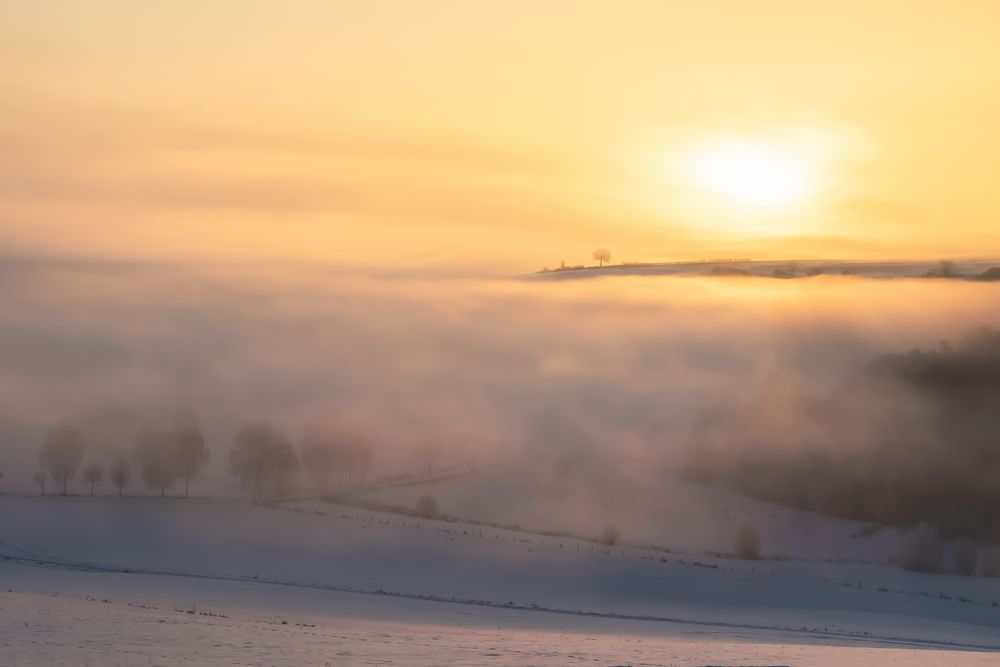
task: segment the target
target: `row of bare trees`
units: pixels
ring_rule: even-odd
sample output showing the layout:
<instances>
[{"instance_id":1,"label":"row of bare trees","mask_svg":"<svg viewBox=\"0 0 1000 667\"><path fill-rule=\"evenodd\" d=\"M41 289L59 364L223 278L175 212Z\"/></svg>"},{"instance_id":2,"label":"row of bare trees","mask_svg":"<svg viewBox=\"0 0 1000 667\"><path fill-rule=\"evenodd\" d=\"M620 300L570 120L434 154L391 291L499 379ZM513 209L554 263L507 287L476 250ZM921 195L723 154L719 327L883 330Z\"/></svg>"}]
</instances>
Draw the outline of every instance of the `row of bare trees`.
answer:
<instances>
[{"instance_id":1,"label":"row of bare trees","mask_svg":"<svg viewBox=\"0 0 1000 667\"><path fill-rule=\"evenodd\" d=\"M364 483L373 462L373 451L370 445L360 440L318 432L308 433L300 444L298 454L292 443L279 429L267 422L246 423L236 435L233 448L229 453L231 473L240 479L242 485L252 491L255 498L268 493L279 494L286 491L298 469L303 467L313 483L321 490L327 491L336 475L339 484Z\"/></svg>"},{"instance_id":2,"label":"row of bare trees","mask_svg":"<svg viewBox=\"0 0 1000 667\"><path fill-rule=\"evenodd\" d=\"M209 460L209 452L198 424L192 420L177 420L168 426L148 429L140 433L130 454L118 453L106 468L96 460L83 465L88 444L80 430L68 425L59 425L46 435L39 457L43 469L33 476L42 496L50 480L62 495L68 495L71 482L78 476L89 488L90 496L106 475L121 496L129 483L134 465L147 489L158 491L161 496L182 483L184 497L189 495L190 485ZM288 489L301 466L320 491L327 491L336 478L338 485L360 483L366 480L373 462L373 450L369 444L357 438L314 431L304 437L298 448L276 427L266 422L247 423L237 432L229 458L231 472L257 497L263 494L281 494Z\"/></svg>"},{"instance_id":3,"label":"row of bare trees","mask_svg":"<svg viewBox=\"0 0 1000 667\"><path fill-rule=\"evenodd\" d=\"M185 497L189 495L190 483L209 460L209 453L197 422L179 420L169 426L146 430L139 435L131 456L119 452L114 456L107 470L110 480L121 496L130 480L133 461L137 466L146 488L159 491L161 496L183 481ZM39 457L39 462L44 470L37 472L33 478L43 496L48 480L53 481L63 496L69 494L69 485L78 472L93 496L96 485L105 478L105 467L93 460L81 469L87 447L83 433L70 425L61 425L51 430L46 436Z\"/></svg>"}]
</instances>

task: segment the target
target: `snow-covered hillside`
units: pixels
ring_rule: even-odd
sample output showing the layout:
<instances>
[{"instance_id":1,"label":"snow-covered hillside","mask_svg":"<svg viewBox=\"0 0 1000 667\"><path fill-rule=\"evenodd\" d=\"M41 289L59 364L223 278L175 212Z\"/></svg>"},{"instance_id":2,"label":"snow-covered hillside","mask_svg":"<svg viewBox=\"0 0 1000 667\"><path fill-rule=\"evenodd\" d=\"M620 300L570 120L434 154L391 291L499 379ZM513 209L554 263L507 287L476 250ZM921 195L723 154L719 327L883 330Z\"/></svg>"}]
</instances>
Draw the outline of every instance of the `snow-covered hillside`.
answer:
<instances>
[{"instance_id":1,"label":"snow-covered hillside","mask_svg":"<svg viewBox=\"0 0 1000 667\"><path fill-rule=\"evenodd\" d=\"M907 573L884 565L795 561L743 561L686 556L630 547L602 547L586 541L365 511L318 501L300 501L272 507L254 507L242 502L201 499L0 497L0 588L4 588L2 642L20 658L12 664L32 664L25 647L53 641L16 632L13 617L82 633L88 626L68 619L87 618L98 628L115 617L114 631L127 634L151 627L147 642L167 641L172 647L159 664L186 664L177 652L187 636L210 655L208 635L224 635L211 650L228 645L251 664L352 664L354 660L335 658L335 647L410 664L392 651L401 634L431 641L433 636L447 636L441 659L413 659L413 663L445 663L471 648L481 652L469 664L566 663L565 656L579 649L566 639L519 635L523 631L595 633L598 643L578 652L605 663L695 664L711 654L714 663L747 664L717 641L791 642L809 644L903 646L945 649L1000 650L1000 580ZM142 653L111 659L85 649L124 650L118 642L69 639L57 633L67 665L91 654L94 664L137 664ZM655 642L693 635L712 640L691 654ZM546 655L501 653L529 640L551 645ZM654 635L648 654L615 653L638 648L617 636ZM518 632L478 635L458 632L463 624L479 628L514 627ZM746 655L787 664L790 654L760 652ZM377 639L384 623L408 626L385 631L385 641ZM494 644L503 646L492 661L485 655ZM825 664L817 658L804 658L794 664Z\"/></svg>"},{"instance_id":2,"label":"snow-covered hillside","mask_svg":"<svg viewBox=\"0 0 1000 667\"><path fill-rule=\"evenodd\" d=\"M568 472L538 476L526 473L523 467L493 465L452 474L431 475L427 479L380 486L363 496L388 505L413 508L422 495L432 495L443 513L490 521L503 525L514 524L536 532L560 532L596 538L609 524L618 530L624 542L639 545L655 545L683 553L732 552L734 538L741 526L753 524L760 532L763 553L773 557L826 560L848 559L861 562L887 563L907 539L894 529L873 527L860 522L835 519L812 512L801 511L753 499L727 489L688 482L667 471L648 476L616 477L605 470L596 475Z\"/></svg>"}]
</instances>

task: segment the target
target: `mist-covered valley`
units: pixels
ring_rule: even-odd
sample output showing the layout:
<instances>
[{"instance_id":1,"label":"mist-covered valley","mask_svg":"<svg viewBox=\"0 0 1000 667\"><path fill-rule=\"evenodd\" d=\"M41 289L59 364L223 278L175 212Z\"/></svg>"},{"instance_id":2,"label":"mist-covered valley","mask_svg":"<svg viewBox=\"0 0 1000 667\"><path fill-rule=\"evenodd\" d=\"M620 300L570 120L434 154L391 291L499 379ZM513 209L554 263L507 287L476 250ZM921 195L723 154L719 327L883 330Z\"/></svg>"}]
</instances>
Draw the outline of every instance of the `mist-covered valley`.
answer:
<instances>
[{"instance_id":1,"label":"mist-covered valley","mask_svg":"<svg viewBox=\"0 0 1000 667\"><path fill-rule=\"evenodd\" d=\"M314 615L298 588L395 596L558 613L608 611L607 619L640 618L659 624L681 620L760 627L766 643L792 627L790 617L764 609L806 609L808 642L820 631L851 643L866 634L989 648L1000 597L996 428L1000 318L996 288L984 282L825 276L790 281L691 276L612 276L580 282L369 275L338 267L137 264L37 261L5 263L0 272L0 444L3 576L12 582L36 567L103 573L123 600L131 600L129 577L210 577L222 586L291 585L290 609ZM920 632L876 620L905 613L925 619ZM794 581L812 582L789 599L776 592ZM835 607L864 620L852 625L827 613Z\"/></svg>"}]
</instances>

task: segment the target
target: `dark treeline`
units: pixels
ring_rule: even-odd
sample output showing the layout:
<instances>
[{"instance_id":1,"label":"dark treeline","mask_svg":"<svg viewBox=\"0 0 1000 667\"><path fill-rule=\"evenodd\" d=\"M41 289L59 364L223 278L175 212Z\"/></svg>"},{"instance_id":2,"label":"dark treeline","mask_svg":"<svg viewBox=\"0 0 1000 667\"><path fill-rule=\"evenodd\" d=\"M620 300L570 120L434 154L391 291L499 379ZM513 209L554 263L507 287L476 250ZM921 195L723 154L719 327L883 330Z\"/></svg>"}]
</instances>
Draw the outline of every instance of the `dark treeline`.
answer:
<instances>
[{"instance_id":1,"label":"dark treeline","mask_svg":"<svg viewBox=\"0 0 1000 667\"><path fill-rule=\"evenodd\" d=\"M78 472L93 496L97 484L107 477L121 496L131 480L133 465L137 468L143 481L148 489L157 491L162 496L182 482L185 496L189 495L191 481L196 478L209 460L209 452L197 421L177 418L169 426L144 430L138 435L134 449L130 452L119 452L113 456L107 470L101 462L95 460L82 467L88 446L84 434L78 429L64 423L50 430L45 436L38 460L44 470L35 473L33 479L42 495L50 478L59 493L68 496L70 484Z\"/></svg>"},{"instance_id":2,"label":"dark treeline","mask_svg":"<svg viewBox=\"0 0 1000 667\"><path fill-rule=\"evenodd\" d=\"M816 400L801 395L793 384L776 381L749 398L709 411L702 418L685 465L685 475L696 480L723 484L764 499L841 517L901 526L931 524L946 539L969 537L982 544L1000 542L1000 332L982 328L956 344L941 343L937 349L886 354L875 359L867 368L828 396Z\"/></svg>"},{"instance_id":3,"label":"dark treeline","mask_svg":"<svg viewBox=\"0 0 1000 667\"><path fill-rule=\"evenodd\" d=\"M132 449L114 454L107 467L95 459L84 464L88 447L87 439L79 429L64 423L52 429L45 436L38 459L42 469L32 476L40 495L44 495L50 481L58 494L69 495L72 481L79 476L89 494L93 495L98 484L107 478L120 497L131 483L134 470L146 488L164 497L180 486L185 497L189 496L191 483L200 475L211 457L197 420L179 418L168 425L144 429L139 433ZM285 494L292 488L300 469L304 469L311 483L320 491L327 491L335 481L338 485L363 484L367 479L374 460L374 448L360 437L317 431L308 432L297 449L278 427L266 422L254 422L243 425L235 435L228 457L230 472L255 498Z\"/></svg>"}]
</instances>

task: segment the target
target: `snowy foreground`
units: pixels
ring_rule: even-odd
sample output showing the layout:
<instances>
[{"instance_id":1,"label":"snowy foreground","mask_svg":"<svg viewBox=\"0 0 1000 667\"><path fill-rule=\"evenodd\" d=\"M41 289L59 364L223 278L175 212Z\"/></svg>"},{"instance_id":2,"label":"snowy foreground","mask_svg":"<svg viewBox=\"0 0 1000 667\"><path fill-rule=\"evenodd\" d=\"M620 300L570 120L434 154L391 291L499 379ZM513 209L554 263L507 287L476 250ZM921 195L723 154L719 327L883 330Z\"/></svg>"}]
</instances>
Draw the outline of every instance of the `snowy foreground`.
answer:
<instances>
[{"instance_id":1,"label":"snowy foreground","mask_svg":"<svg viewBox=\"0 0 1000 667\"><path fill-rule=\"evenodd\" d=\"M0 662L4 665L324 665L328 664L471 665L539 664L766 665L993 665L1000 657L1000 580L920 575L877 565L799 561L748 562L626 548L599 547L589 542L453 523L431 522L309 501L257 508L239 501L26 497L0 496Z\"/></svg>"}]
</instances>

